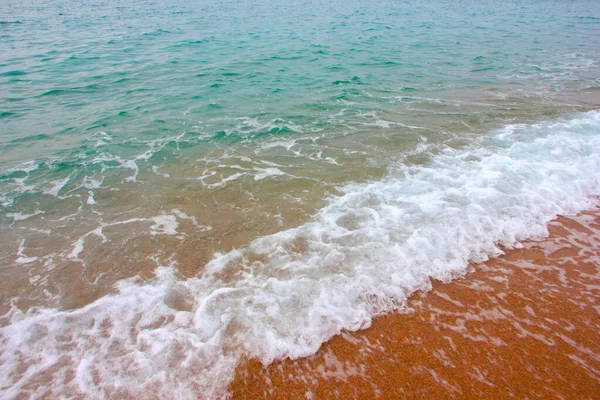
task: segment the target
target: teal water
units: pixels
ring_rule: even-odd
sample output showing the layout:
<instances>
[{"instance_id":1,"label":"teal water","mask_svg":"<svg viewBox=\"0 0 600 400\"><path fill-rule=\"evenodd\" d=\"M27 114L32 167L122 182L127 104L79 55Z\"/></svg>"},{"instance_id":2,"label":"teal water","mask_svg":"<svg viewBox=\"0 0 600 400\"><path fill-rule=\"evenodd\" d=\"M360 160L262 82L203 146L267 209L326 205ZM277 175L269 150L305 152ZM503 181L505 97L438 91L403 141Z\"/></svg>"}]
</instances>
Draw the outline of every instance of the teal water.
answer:
<instances>
[{"instance_id":1,"label":"teal water","mask_svg":"<svg viewBox=\"0 0 600 400\"><path fill-rule=\"evenodd\" d=\"M464 272L467 263L499 254L497 247L545 235L545 224L558 214L590 208L598 192L598 142L600 91L600 10L596 1L417 1L197 2L129 2L59 1L7 1L0 4L0 308L0 347L0 391L9 398L30 394L34 367L47 371L38 393L109 397L143 396L158 384L166 397L222 396L238 359L244 354L269 362L276 358L306 356L343 329L355 330L367 326L372 316L401 306L404 300L433 277L449 279ZM112 354L101 330L84 330L91 320L109 326L118 349ZM168 362L185 359L193 367L163 374ZM44 349L43 361L15 352L23 347ZM40 331L22 343L5 339L13 332ZM153 346L162 361L150 362L139 354ZM61 339L89 354L84 360ZM122 364L139 366L117 371L113 355ZM131 328L137 339L120 335Z\"/></svg>"},{"instance_id":2,"label":"teal water","mask_svg":"<svg viewBox=\"0 0 600 400\"><path fill-rule=\"evenodd\" d=\"M127 2L119 6L106 3L39 2L7 2L2 7L2 137L3 167L12 167L28 160L65 157L68 151L88 150L84 140L103 130L122 145L113 151L123 156L148 147L153 140L184 134L185 141L202 149L275 136L287 137L299 131L340 133L355 127L368 112L397 114L407 103L449 92L480 92L473 96L479 100L510 95L539 102L557 100L567 92L597 88L598 29L597 8L593 1L487 2L384 2L375 6L349 1L329 3L225 2L220 4L185 2L172 6L161 2Z\"/></svg>"}]
</instances>

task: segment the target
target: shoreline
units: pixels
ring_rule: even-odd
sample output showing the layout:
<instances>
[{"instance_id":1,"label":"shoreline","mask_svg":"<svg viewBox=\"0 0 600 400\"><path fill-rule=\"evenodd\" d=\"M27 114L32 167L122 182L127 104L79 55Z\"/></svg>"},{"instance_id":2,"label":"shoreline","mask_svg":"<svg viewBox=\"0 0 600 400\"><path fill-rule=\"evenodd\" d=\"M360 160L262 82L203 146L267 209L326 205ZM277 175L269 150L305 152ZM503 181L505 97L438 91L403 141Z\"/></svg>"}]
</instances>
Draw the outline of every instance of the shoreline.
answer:
<instances>
[{"instance_id":1,"label":"shoreline","mask_svg":"<svg viewBox=\"0 0 600 400\"><path fill-rule=\"evenodd\" d=\"M316 354L297 360L281 360L264 367L257 359L239 364L229 390L232 399L257 398L422 398L504 398L513 397L592 398L600 392L600 256L600 208L576 216L560 217L548 225L550 236L540 241L523 243L523 248L509 250L503 255L472 267L466 276L446 284L435 280L430 291L417 293L408 300L406 310L376 317L370 328L355 332L343 332L322 345Z\"/></svg>"}]
</instances>

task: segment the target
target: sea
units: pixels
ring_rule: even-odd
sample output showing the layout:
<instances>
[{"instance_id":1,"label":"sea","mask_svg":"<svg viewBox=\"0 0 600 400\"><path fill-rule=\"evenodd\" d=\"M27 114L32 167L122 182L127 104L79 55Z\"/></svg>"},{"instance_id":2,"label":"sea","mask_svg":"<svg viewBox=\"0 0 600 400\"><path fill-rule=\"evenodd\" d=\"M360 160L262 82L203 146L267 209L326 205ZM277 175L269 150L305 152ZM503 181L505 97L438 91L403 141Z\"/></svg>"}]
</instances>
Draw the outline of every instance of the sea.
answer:
<instances>
[{"instance_id":1,"label":"sea","mask_svg":"<svg viewBox=\"0 0 600 400\"><path fill-rule=\"evenodd\" d=\"M219 0L121 0L1 0L0 5L0 398L161 398L227 398L235 371L242 360L253 359L265 364L310 356L337 334L367 329L375 317L403 309L413 293L430 290L432 281L452 282L478 263L548 235L547 224L560 215L574 215L597 207L600 193L600 8L597 0L378 0Z\"/></svg>"}]
</instances>

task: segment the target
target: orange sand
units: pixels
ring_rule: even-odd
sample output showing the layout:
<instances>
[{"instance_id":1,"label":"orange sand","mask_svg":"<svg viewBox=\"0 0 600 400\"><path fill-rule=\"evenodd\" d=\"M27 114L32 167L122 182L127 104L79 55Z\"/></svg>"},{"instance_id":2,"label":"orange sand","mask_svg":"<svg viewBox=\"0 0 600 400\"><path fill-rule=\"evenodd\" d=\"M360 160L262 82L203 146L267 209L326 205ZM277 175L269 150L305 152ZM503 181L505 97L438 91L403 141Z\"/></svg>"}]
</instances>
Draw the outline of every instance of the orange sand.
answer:
<instances>
[{"instance_id":1,"label":"orange sand","mask_svg":"<svg viewBox=\"0 0 600 400\"><path fill-rule=\"evenodd\" d=\"M462 279L446 284L434 282L432 291L411 297L406 312L377 317L369 329L339 335L323 345L317 354L300 360L282 360L265 367L257 361L250 360L240 366L229 389L234 399L259 398L296 399L417 398L438 399L455 398L488 399L527 398L600 399L600 210L569 218L563 217L549 225L551 236L544 241L527 243L523 249L511 250L504 256L474 267L474 271Z\"/></svg>"}]
</instances>

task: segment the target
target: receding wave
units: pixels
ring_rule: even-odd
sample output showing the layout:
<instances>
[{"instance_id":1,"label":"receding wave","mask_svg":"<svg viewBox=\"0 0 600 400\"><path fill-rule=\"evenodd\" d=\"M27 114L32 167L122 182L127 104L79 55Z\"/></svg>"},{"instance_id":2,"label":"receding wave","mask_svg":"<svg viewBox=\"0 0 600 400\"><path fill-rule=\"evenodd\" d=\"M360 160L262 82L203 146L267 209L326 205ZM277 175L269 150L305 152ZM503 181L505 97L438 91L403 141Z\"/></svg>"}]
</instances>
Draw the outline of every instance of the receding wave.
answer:
<instances>
[{"instance_id":1,"label":"receding wave","mask_svg":"<svg viewBox=\"0 0 600 400\"><path fill-rule=\"evenodd\" d=\"M385 179L369 183L345 185L340 196L333 198L306 224L254 240L243 248L215 256L198 276L185 280L178 278L174 266L158 267L154 281L132 279L119 282L115 292L77 310L36 308L23 312L15 308L1 318L0 339L0 391L6 399L24 396L142 397L150 392L164 398L224 397L235 366L243 355L255 357L266 363L285 357L297 358L316 352L322 343L343 330L367 328L375 315L402 307L407 298L418 289L429 289L431 279L448 281L465 273L470 262L478 262L502 253L501 248L516 247L521 241L547 236L546 224L560 214L574 213L594 206L600 193L600 112L592 111L567 120L531 125L510 125L489 135L478 147L463 149L444 148L425 165L409 166L398 164Z\"/></svg>"}]
</instances>

